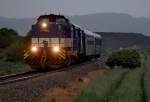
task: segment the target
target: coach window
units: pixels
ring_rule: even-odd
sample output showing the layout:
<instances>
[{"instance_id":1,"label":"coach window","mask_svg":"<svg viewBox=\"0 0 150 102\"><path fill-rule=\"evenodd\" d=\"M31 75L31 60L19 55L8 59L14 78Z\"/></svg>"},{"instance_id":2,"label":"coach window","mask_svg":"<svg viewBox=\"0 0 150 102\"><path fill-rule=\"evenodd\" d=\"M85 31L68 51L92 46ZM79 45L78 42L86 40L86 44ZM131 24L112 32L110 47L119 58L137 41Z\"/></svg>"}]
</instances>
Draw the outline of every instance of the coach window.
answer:
<instances>
[{"instance_id":1,"label":"coach window","mask_svg":"<svg viewBox=\"0 0 150 102\"><path fill-rule=\"evenodd\" d=\"M81 29L80 32L81 44L82 46L83 35L83 31Z\"/></svg>"},{"instance_id":2,"label":"coach window","mask_svg":"<svg viewBox=\"0 0 150 102\"><path fill-rule=\"evenodd\" d=\"M96 45L101 45L101 40L100 39L96 39Z\"/></svg>"},{"instance_id":3,"label":"coach window","mask_svg":"<svg viewBox=\"0 0 150 102\"><path fill-rule=\"evenodd\" d=\"M78 37L82 38L81 37L81 31L82 30L78 29Z\"/></svg>"},{"instance_id":4,"label":"coach window","mask_svg":"<svg viewBox=\"0 0 150 102\"><path fill-rule=\"evenodd\" d=\"M74 34L74 29L72 25L71 27L71 34L72 38Z\"/></svg>"},{"instance_id":5,"label":"coach window","mask_svg":"<svg viewBox=\"0 0 150 102\"><path fill-rule=\"evenodd\" d=\"M62 25L60 24L58 24L58 29L60 33L62 30Z\"/></svg>"},{"instance_id":6,"label":"coach window","mask_svg":"<svg viewBox=\"0 0 150 102\"><path fill-rule=\"evenodd\" d=\"M100 38L99 41L100 47L102 44L102 42Z\"/></svg>"},{"instance_id":7,"label":"coach window","mask_svg":"<svg viewBox=\"0 0 150 102\"><path fill-rule=\"evenodd\" d=\"M89 45L93 45L94 43L94 42L90 40L87 42Z\"/></svg>"},{"instance_id":8,"label":"coach window","mask_svg":"<svg viewBox=\"0 0 150 102\"><path fill-rule=\"evenodd\" d=\"M75 38L78 38L78 29L76 29L75 34Z\"/></svg>"},{"instance_id":9,"label":"coach window","mask_svg":"<svg viewBox=\"0 0 150 102\"><path fill-rule=\"evenodd\" d=\"M88 39L87 42L88 45L94 45L94 41L92 39ZM89 38L91 38L90 36Z\"/></svg>"}]
</instances>

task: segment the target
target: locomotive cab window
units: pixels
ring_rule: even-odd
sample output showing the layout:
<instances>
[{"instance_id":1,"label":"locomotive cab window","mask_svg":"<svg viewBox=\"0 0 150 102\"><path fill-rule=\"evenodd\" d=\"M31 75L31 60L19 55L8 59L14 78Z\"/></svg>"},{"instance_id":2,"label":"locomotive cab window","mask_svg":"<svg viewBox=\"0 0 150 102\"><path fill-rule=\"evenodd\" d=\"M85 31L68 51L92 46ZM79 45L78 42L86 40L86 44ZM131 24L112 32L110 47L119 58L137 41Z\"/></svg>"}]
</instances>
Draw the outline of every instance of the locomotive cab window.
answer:
<instances>
[{"instance_id":1,"label":"locomotive cab window","mask_svg":"<svg viewBox=\"0 0 150 102\"><path fill-rule=\"evenodd\" d=\"M89 40L87 42L88 45L93 45L95 43L93 42L95 41Z\"/></svg>"}]
</instances>

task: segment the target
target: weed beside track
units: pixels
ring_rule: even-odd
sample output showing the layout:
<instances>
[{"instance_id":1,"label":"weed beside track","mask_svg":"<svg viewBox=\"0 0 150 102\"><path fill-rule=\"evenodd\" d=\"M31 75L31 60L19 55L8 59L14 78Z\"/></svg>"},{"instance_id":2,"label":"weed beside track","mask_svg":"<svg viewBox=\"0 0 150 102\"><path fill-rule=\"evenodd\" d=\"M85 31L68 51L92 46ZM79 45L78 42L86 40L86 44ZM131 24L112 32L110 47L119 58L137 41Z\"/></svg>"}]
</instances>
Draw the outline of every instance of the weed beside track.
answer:
<instances>
[{"instance_id":1,"label":"weed beside track","mask_svg":"<svg viewBox=\"0 0 150 102\"><path fill-rule=\"evenodd\" d=\"M77 96L76 101L79 102L97 102L104 101L109 94L110 96L110 92L114 90L118 85L128 71L129 70L123 69L115 69L113 70L112 70L104 75L105 76L94 76L92 80L92 81L88 87L87 87L82 91L81 92L79 96Z\"/></svg>"}]
</instances>

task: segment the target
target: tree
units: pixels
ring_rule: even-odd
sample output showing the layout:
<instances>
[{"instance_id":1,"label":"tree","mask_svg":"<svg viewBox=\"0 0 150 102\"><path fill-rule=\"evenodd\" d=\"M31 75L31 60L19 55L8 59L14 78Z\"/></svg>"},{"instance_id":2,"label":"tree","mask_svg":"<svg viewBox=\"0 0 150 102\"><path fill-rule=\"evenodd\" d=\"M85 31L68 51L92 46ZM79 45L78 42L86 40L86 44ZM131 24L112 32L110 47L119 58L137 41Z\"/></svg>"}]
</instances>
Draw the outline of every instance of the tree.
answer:
<instances>
[{"instance_id":1,"label":"tree","mask_svg":"<svg viewBox=\"0 0 150 102\"><path fill-rule=\"evenodd\" d=\"M16 41L17 38L18 40L18 36L19 37L17 32L16 31L12 29L11 29L4 28L0 29L0 48L6 48L7 47L15 41Z\"/></svg>"}]
</instances>

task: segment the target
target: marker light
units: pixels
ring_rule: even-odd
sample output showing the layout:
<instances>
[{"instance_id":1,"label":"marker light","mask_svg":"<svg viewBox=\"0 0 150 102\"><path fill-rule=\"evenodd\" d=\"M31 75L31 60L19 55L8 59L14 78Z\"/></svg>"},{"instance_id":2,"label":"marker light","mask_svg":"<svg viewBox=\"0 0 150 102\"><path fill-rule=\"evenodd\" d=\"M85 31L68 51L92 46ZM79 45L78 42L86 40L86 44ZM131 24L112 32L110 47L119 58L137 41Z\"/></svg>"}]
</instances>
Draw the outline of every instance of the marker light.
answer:
<instances>
[{"instance_id":1,"label":"marker light","mask_svg":"<svg viewBox=\"0 0 150 102\"><path fill-rule=\"evenodd\" d=\"M57 46L53 47L53 49L54 52L59 52L60 50L61 49Z\"/></svg>"},{"instance_id":2,"label":"marker light","mask_svg":"<svg viewBox=\"0 0 150 102\"><path fill-rule=\"evenodd\" d=\"M35 46L34 45L31 49L32 52L37 52L38 50L39 49Z\"/></svg>"},{"instance_id":3,"label":"marker light","mask_svg":"<svg viewBox=\"0 0 150 102\"><path fill-rule=\"evenodd\" d=\"M43 22L42 25L43 28L46 28L47 27L47 23Z\"/></svg>"}]
</instances>

